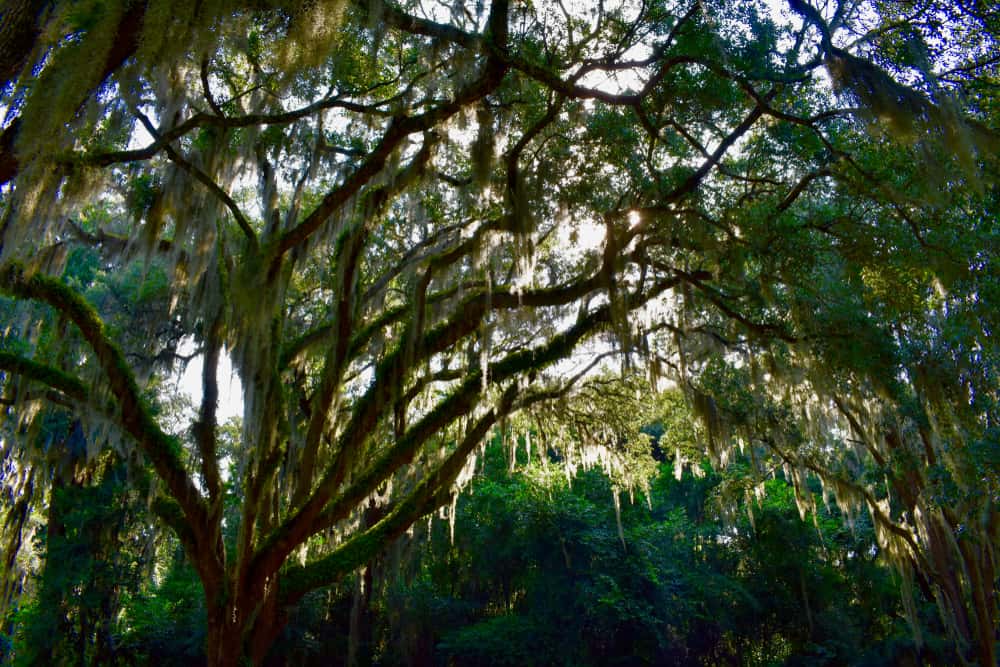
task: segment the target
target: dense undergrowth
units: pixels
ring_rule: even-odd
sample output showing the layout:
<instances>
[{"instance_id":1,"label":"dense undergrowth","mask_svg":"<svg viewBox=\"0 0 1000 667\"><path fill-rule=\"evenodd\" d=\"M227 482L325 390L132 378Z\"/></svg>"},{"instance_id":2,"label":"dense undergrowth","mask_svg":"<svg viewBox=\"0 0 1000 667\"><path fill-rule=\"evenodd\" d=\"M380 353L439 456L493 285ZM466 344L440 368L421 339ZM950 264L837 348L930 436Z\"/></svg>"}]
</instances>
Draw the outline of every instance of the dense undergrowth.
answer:
<instances>
[{"instance_id":1,"label":"dense undergrowth","mask_svg":"<svg viewBox=\"0 0 1000 667\"><path fill-rule=\"evenodd\" d=\"M730 502L732 487L744 484L746 468L737 461L724 470L674 477L668 460L652 482L649 497L622 498L619 530L609 479L597 469L570 479L552 455L519 461L513 473L502 447L490 447L480 472L458 503L454 526L438 518L424 522L350 580L305 598L272 652L271 664L450 665L948 664L953 659L933 605L916 592L919 645L902 607L898 576L882 562L869 519L863 514L849 520L817 498L818 513L800 520L791 486L780 474L766 483L763 498L750 504ZM58 493L50 510L46 565L35 596L17 611L12 640L18 663L191 665L204 659L205 612L197 576L170 539L150 550L138 536L120 529L131 513L143 512L136 496L120 483L121 470L107 467L102 478Z\"/></svg>"}]
</instances>

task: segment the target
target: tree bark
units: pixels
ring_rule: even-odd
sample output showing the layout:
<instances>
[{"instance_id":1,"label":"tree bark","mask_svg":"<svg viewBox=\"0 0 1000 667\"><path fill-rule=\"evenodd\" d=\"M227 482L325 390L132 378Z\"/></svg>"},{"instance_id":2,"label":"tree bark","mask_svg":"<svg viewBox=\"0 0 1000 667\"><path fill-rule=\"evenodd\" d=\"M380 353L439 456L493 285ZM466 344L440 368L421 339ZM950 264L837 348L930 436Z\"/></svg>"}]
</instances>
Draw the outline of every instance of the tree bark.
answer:
<instances>
[{"instance_id":1,"label":"tree bark","mask_svg":"<svg viewBox=\"0 0 1000 667\"><path fill-rule=\"evenodd\" d=\"M0 13L0 88L16 78L25 65L27 58L33 49L41 31L40 20L43 13L49 4L49 0L6 0L4 9Z\"/></svg>"},{"instance_id":2,"label":"tree bark","mask_svg":"<svg viewBox=\"0 0 1000 667\"><path fill-rule=\"evenodd\" d=\"M209 667L216 667L235 666L239 664L242 651L239 641L242 629L233 622L233 618L228 606L219 601L215 601L208 609L207 630L206 663Z\"/></svg>"},{"instance_id":3,"label":"tree bark","mask_svg":"<svg viewBox=\"0 0 1000 667\"><path fill-rule=\"evenodd\" d=\"M234 592L232 596L221 594L208 601L207 637L206 656L208 665L212 667L232 667L264 664L272 647L287 623L287 610L279 604L276 586L269 582L254 582Z\"/></svg>"},{"instance_id":4,"label":"tree bark","mask_svg":"<svg viewBox=\"0 0 1000 667\"><path fill-rule=\"evenodd\" d=\"M38 20L49 1L29 0L16 0L4 3L10 6L0 17L0 80L6 84L17 77L41 32ZM116 33L116 38L101 68L100 83L105 80L136 52L139 44L146 8L146 1L135 3L123 14ZM0 133L0 187L16 177L21 167L16 150L17 137L20 131L20 118L15 118L11 124ZM77 102L77 108L82 107L94 90L90 90Z\"/></svg>"},{"instance_id":5,"label":"tree bark","mask_svg":"<svg viewBox=\"0 0 1000 667\"><path fill-rule=\"evenodd\" d=\"M29 517L32 501L34 501L35 473L32 469L25 484L20 490L20 496L11 509L6 518L9 538L4 546L0 560L3 567L0 577L0 633L11 635L13 628L13 619L8 613L21 594L26 574L17 568L17 558L23 542L24 530Z\"/></svg>"}]
</instances>

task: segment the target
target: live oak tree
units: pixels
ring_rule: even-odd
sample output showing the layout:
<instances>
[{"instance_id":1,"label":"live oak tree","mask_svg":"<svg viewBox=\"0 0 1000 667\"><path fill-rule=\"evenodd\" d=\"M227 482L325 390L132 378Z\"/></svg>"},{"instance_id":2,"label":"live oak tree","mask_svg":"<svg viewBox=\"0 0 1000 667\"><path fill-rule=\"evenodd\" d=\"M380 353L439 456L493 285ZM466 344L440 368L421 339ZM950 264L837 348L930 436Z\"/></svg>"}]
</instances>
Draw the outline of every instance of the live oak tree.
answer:
<instances>
[{"instance_id":1,"label":"live oak tree","mask_svg":"<svg viewBox=\"0 0 1000 667\"><path fill-rule=\"evenodd\" d=\"M710 450L721 459L737 441L758 452L761 476L778 459L802 485L807 469L825 480L845 508L868 507L893 561L940 603L962 653L993 665L996 622L996 312L996 13L943 2L738 3L657 1L610 3L455 2L45 2L17 0L0 17L0 58L6 114L0 146L3 193L1 288L24 317L7 329L0 350L9 442L28 441L38 403L76 414L91 440L122 452L160 519L176 533L205 590L210 664L261 663L297 600L363 566L421 516L448 502L475 449L510 415L570 393L609 352L681 384L710 429ZM168 298L159 323L194 340L204 368L200 404L188 429L174 432L159 418L147 390L175 364L178 338L148 335L146 364L134 350L141 320L116 327L62 270L67 248L99 250L105 268L166 267ZM223 353L231 356L244 391L243 429L237 444L220 447L217 370ZM31 313L59 324L33 339ZM372 503L380 506L376 521L362 520ZM10 470L25 470L9 445ZM878 479L858 475L873 460Z\"/></svg>"},{"instance_id":2,"label":"live oak tree","mask_svg":"<svg viewBox=\"0 0 1000 667\"><path fill-rule=\"evenodd\" d=\"M849 138L833 123L825 136L811 138L776 127L751 139L739 167L751 186L732 181L725 192L742 204L721 220L737 238L720 251L712 286L699 297L718 304L685 317L686 327L709 330L724 347L698 369L693 402L715 434L710 443L720 459L734 442L757 452L763 466L783 465L802 491L807 476L817 476L845 511L869 511L884 555L927 598L936 600L959 652L978 664L993 664L997 623L996 548L1000 519L997 514L997 349L991 338L996 328L997 226L993 136L979 121L990 121L991 94L976 101L971 124L953 124L962 85L991 87L996 70L979 80L951 59L962 47L984 48L979 57L996 58L995 42L955 27L947 40L941 38L942 21L969 16L960 8L918 6L901 32L876 22L860 40L888 44L906 57L893 65L875 51L870 54L902 80L907 77L940 105L930 109L926 97L905 89L836 46L834 27L809 7L793 7L818 30L832 82L868 108L869 136ZM784 192L766 193L788 168L800 174L794 202ZM998 20L995 13L976 15L973 25L989 30ZM777 153L785 158L779 167L760 158ZM803 514L811 509L810 494L800 493ZM849 28L841 28L842 43L852 44Z\"/></svg>"}]
</instances>

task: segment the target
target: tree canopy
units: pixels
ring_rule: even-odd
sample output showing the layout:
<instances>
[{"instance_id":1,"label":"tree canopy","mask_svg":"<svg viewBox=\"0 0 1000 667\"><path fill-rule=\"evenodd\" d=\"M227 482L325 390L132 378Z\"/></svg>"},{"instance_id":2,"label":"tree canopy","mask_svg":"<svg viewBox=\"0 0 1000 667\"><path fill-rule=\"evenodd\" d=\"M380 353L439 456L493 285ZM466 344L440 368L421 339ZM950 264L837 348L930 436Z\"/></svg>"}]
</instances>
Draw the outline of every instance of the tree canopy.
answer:
<instances>
[{"instance_id":1,"label":"tree canopy","mask_svg":"<svg viewBox=\"0 0 1000 667\"><path fill-rule=\"evenodd\" d=\"M569 466L600 459L619 471L622 488L642 478L626 465L641 439L624 395L676 384L706 426L704 445L720 466L739 448L753 462L744 495L783 467L804 514L815 507L806 480L817 477L845 513L868 512L884 555L940 609L960 654L983 665L996 663L998 511L998 350L992 338L1000 309L996 174L1000 13L975 4L928 1L743 2L650 0L613 2L209 1L197 3L14 0L0 14L3 132L0 137L3 442L6 559L14 563L30 504L100 460L118 466L180 543L204 591L210 664L261 663L298 602L365 565L419 518L451 502L484 442L520 413L549 424L541 444ZM163 385L191 355L203 359L202 393L192 410L167 405ZM222 355L230 356L244 392L241 426L227 429L216 416ZM699 458L678 439L671 454L679 468ZM20 575L12 564L4 576L5 606ZM610 381L612 362L631 380Z\"/></svg>"}]
</instances>

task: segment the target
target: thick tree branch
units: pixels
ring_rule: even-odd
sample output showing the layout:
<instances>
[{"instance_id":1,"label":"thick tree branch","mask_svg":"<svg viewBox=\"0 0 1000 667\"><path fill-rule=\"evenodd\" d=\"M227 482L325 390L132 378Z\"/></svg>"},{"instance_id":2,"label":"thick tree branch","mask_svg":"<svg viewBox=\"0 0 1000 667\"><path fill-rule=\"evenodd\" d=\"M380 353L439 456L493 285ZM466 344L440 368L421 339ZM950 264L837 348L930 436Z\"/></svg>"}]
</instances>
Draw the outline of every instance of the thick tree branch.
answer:
<instances>
[{"instance_id":1,"label":"thick tree branch","mask_svg":"<svg viewBox=\"0 0 1000 667\"><path fill-rule=\"evenodd\" d=\"M131 4L120 18L115 34L115 40L105 56L97 81L98 85L104 81L128 59L133 55L138 47L147 4L145 0L139 0ZM0 135L0 185L6 184L16 176L20 168L20 163L16 150L17 137L20 131L20 118L16 118ZM92 93L93 89L84 90L84 97L77 102L77 108L82 107ZM40 32L35 34L36 39ZM35 3L36 6L43 3Z\"/></svg>"},{"instance_id":2,"label":"thick tree branch","mask_svg":"<svg viewBox=\"0 0 1000 667\"><path fill-rule=\"evenodd\" d=\"M373 432L377 422L385 417L395 385L405 374L403 359L407 341L402 341L399 347L378 366L372 386L360 400L340 438L336 457L308 501L283 524L264 544L258 553L256 571L274 571L292 551L314 531L318 517L324 512L354 459L354 455ZM612 321L612 307L606 304L580 320L564 333L551 339L545 346L512 353L500 361L490 364L487 376L493 384L503 382L531 369L538 370L566 356L586 337ZM381 462L387 469L375 468L364 479L370 484L380 483L379 474L388 474L401 464L433 433L471 409L482 386L482 379L477 372L435 410L408 431L412 440L404 436L400 450ZM435 353L451 347L454 343L478 328L480 319L489 306L496 306L497 297L504 303L504 295L494 295L492 299L480 298L466 303L469 311L459 313L453 320L426 334L423 341L415 345L412 363L420 363ZM680 277L672 277L659 282L646 292L628 295L623 306L630 311L680 283ZM511 296L509 307L515 307L517 296Z\"/></svg>"},{"instance_id":3,"label":"thick tree branch","mask_svg":"<svg viewBox=\"0 0 1000 667\"><path fill-rule=\"evenodd\" d=\"M223 313L219 311L206 322L205 345L202 373L202 397L198 420L195 425L194 433L200 456L202 473L214 514L221 512L222 482L219 469L216 447L217 439L217 406L219 394L217 375L221 352L221 344L223 325Z\"/></svg>"},{"instance_id":4,"label":"thick tree branch","mask_svg":"<svg viewBox=\"0 0 1000 667\"><path fill-rule=\"evenodd\" d=\"M517 391L512 387L505 392L498 408L481 417L466 432L454 450L443 463L421 480L413 491L390 511L386 517L369 529L354 536L327 556L305 566L288 568L282 575L279 594L284 604L293 604L309 591L328 585L368 561L391 541L406 531L413 522L442 503L451 492L451 488L474 448L480 444L494 424L511 410Z\"/></svg>"},{"instance_id":5,"label":"thick tree branch","mask_svg":"<svg viewBox=\"0 0 1000 667\"><path fill-rule=\"evenodd\" d=\"M17 297L37 300L48 304L75 324L93 351L109 383L110 388L120 410L120 424L135 440L184 512L193 529L197 530L205 526L206 513L201 495L188 475L181 460L179 443L161 430L141 396L141 392L120 348L107 337L103 324L96 312L84 299L58 280L41 274L29 275L21 265L9 263L0 269L0 290Z\"/></svg>"},{"instance_id":6,"label":"thick tree branch","mask_svg":"<svg viewBox=\"0 0 1000 667\"><path fill-rule=\"evenodd\" d=\"M499 86L509 67L492 52L484 64L481 74L470 84L459 91L451 101L418 115L394 117L377 145L366 160L349 176L341 186L326 195L319 205L298 225L284 234L278 243L274 253L275 262L287 251L305 241L330 217L375 177L383 168L390 155L401 146L407 137L415 133L427 131L456 114L464 107L481 99ZM489 21L496 52L501 53L506 49L507 0L493 0Z\"/></svg>"},{"instance_id":7,"label":"thick tree branch","mask_svg":"<svg viewBox=\"0 0 1000 667\"><path fill-rule=\"evenodd\" d=\"M89 387L77 378L57 369L8 352L0 351L0 370L37 382L56 390L79 405L85 404L90 394Z\"/></svg>"},{"instance_id":8,"label":"thick tree branch","mask_svg":"<svg viewBox=\"0 0 1000 667\"><path fill-rule=\"evenodd\" d=\"M7 0L0 16L0 89L5 88L7 84L15 80L25 66L27 57L31 54L42 31L40 23L41 15L49 4L49 0Z\"/></svg>"},{"instance_id":9,"label":"thick tree branch","mask_svg":"<svg viewBox=\"0 0 1000 667\"><path fill-rule=\"evenodd\" d=\"M338 244L335 261L338 270L333 292L337 294L335 338L329 349L321 375L319 386L313 397L299 471L299 477L292 501L292 507L299 505L307 496L311 489L316 458L327 423L331 406L339 388L351 345L351 333L355 329L357 276L362 251L374 221L382 216L395 195L410 186L424 171L433 151L436 139L429 135L421 149L408 166L388 184L370 193L368 210L352 232L345 234Z\"/></svg>"}]
</instances>

